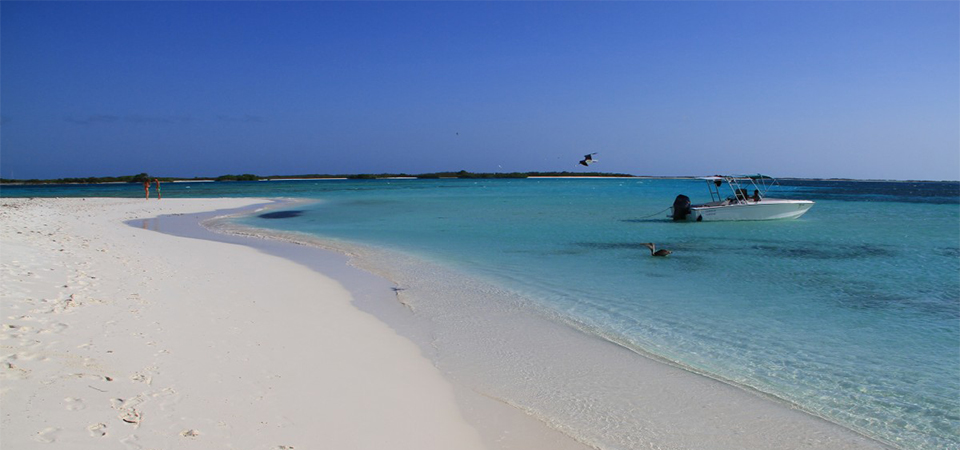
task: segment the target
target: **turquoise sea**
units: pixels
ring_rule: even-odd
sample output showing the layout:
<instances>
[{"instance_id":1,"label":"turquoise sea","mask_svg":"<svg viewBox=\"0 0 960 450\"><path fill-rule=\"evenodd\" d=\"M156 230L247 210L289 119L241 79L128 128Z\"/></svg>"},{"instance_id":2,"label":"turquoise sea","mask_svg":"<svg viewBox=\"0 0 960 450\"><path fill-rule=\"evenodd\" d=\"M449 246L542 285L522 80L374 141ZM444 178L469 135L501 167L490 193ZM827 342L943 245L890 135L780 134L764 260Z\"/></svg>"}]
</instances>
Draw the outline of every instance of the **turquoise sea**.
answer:
<instances>
[{"instance_id":1,"label":"turquoise sea","mask_svg":"<svg viewBox=\"0 0 960 450\"><path fill-rule=\"evenodd\" d=\"M455 308L459 302L479 302L492 311L504 311L497 298L523 299L517 304L541 316L696 372L765 394L897 447L915 449L960 448L960 182L870 182L785 180L771 196L814 200L817 204L801 219L769 222L673 223L664 211L681 192L697 202L708 196L704 182L697 180L624 178L620 179L344 180L166 184L164 197L260 196L314 199L279 211L236 218L237 224L311 236L370 260L370 268L397 281L414 306L433 300ZM141 196L139 185L49 187L3 187L0 196ZM602 448L615 438L594 429L579 437ZM653 258L641 243L652 242L675 253L666 258ZM443 288L419 300L414 286L429 282ZM589 418L566 426L590 428ZM372 266L386 258L392 262L388 268Z\"/></svg>"}]
</instances>

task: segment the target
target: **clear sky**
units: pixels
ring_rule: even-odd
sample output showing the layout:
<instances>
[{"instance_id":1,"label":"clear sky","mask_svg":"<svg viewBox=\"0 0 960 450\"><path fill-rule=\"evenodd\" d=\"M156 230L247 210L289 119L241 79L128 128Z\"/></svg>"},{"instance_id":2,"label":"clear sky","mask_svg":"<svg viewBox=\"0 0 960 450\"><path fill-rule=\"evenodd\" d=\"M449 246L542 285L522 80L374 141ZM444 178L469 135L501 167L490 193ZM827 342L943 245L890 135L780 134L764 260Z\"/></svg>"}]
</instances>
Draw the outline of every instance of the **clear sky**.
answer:
<instances>
[{"instance_id":1,"label":"clear sky","mask_svg":"<svg viewBox=\"0 0 960 450\"><path fill-rule=\"evenodd\" d=\"M700 175L759 172L782 177L828 177L960 180L960 2L79 2L2 2L0 6L0 175L5 178L46 178L127 175L145 172L155 176L212 176L231 173L269 175L456 171L489 172L586 170L576 162L587 152L600 152L591 170L648 175Z\"/></svg>"}]
</instances>

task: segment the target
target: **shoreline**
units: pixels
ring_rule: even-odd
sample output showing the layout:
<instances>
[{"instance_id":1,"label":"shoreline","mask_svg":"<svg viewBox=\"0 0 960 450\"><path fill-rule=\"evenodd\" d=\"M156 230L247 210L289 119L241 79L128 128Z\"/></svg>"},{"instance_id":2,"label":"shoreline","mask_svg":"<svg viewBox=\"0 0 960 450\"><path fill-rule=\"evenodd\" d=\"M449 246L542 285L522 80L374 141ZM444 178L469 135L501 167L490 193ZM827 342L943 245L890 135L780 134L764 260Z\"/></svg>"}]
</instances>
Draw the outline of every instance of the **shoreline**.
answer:
<instances>
[{"instance_id":1,"label":"shoreline","mask_svg":"<svg viewBox=\"0 0 960 450\"><path fill-rule=\"evenodd\" d=\"M613 419L627 429L641 424L649 428L638 434L683 435L643 441L643 445L698 448L709 442L713 448L894 448L774 396L686 368L674 362L637 351L564 318L546 312L521 297L492 285L409 255L294 233L244 228L238 233L270 239L283 239L348 255L352 266L389 280L401 288L395 294L406 310L385 311L377 306L357 304L418 344L448 377L485 396L512 406L594 448L616 448L637 441L609 442L572 431L570 418L556 420L557 405L547 405L541 399L522 390L571 389L566 380L540 378L516 390L518 380L536 375L529 365L569 368L591 361L598 370L593 370L594 379L603 379L629 393L624 400L619 393L606 397L594 391L608 388L589 383L578 385L577 390L592 399L639 404L680 402L680 406L657 409L639 417ZM687 423L678 424L649 415L665 414L672 417L694 406L703 410L684 418ZM573 379L582 378L588 371L577 369L565 374ZM664 381L638 382L630 378L637 374ZM486 298L469 298L468 291L490 293ZM456 304L445 304L441 299L459 293ZM428 280L407 275L419 272L431 274ZM619 373L618 377L603 377L604 369ZM499 309L488 307L502 299ZM632 391L642 391L643 395L632 395ZM577 398L559 399L576 402Z\"/></svg>"},{"instance_id":2,"label":"shoreline","mask_svg":"<svg viewBox=\"0 0 960 450\"><path fill-rule=\"evenodd\" d=\"M348 293L347 307L371 315L376 322L389 328L393 338L416 344L416 357L406 354L405 362L429 358L429 364L456 399L452 414L449 409L440 419L453 421L453 427L465 432L451 438L458 448L527 448L572 449L607 446L609 442L598 443L594 437L579 435L567 427L579 417L557 417L555 408L563 409L565 402L577 406L584 398L612 402L622 401L636 413L629 417L610 417L629 439L638 431L642 441L627 440L613 445L630 448L639 444L699 448L707 444L714 448L888 448L855 432L728 384L635 354L624 347L564 324L538 317L523 301L475 279L451 278L456 283L469 283L463 292L476 290L507 298L501 309L491 310L481 303L449 305L435 299L449 294L451 286L441 281L459 275L443 272L433 280L411 278L402 272L412 266L422 267L423 261L402 260L403 256L358 247L327 245L321 246L344 254L317 257L320 250L313 247L252 237L239 244L255 254L249 256L261 264L271 257L269 266L301 273L295 284L311 277L291 267L308 270L314 277L334 282ZM197 206L188 211L171 209L147 217L159 204L127 199L72 199L53 202L82 204L88 200L105 205L121 205L125 210L121 219L140 221L140 229L121 224L113 231L131 230L136 238L159 242L173 246L161 253L173 259L174 249L192 254L197 246L232 252L238 242L226 242L234 238L207 230L198 231L200 216L223 215L202 211L201 205L238 204L247 210L275 200L259 199L194 199ZM195 443L204 447L227 442L230 436L200 428L187 428L163 437L152 428L147 432L147 420L136 423L133 434L118 436L117 429L126 431L130 424L120 417L126 402L112 404L110 413L117 417L102 428L95 428L102 422L90 423L81 441L77 429L53 426L38 430L34 436L17 436L27 440L53 439L57 442L106 442L87 440L99 431L108 430L104 436L134 442ZM27 348L11 353L9 346L26 327L11 318L10 287L4 282L4 344L3 396L5 408L3 423L5 441L12 443L10 430L24 428L26 419L12 419L10 414L22 405L8 400L23 379L16 379L19 370L60 358ZM53 260L62 256L52 250L60 243L81 240L70 251L95 251L82 246L107 242L101 230L95 230L102 235L57 233L52 245L46 236L31 244L50 244ZM78 282L57 289L63 315L54 316L60 324L68 324L66 319L79 320L80 309L70 305L75 297L64 295L67 290L90 289ZM158 370L134 372L130 379L173 380L199 390L211 387L210 381L190 383L180 379L166 367L152 367ZM105 410L103 403L97 408L68 409L82 396L71 396L60 399L50 399L45 408L31 410L34 414L56 412L55 402L66 403L67 413L52 414L52 420L92 409ZM3 268L5 281L14 268L24 269L22 261L10 261L9 242L21 245L5 219ZM438 315L457 314L477 320L472 328L445 328L430 324ZM123 314L133 300L104 297L101 303L85 302L83 310L113 306L113 318ZM158 294L178 283L177 277L168 272L146 284ZM91 382L89 387L75 386L86 394L117 385L87 377L85 372L79 382ZM148 302L145 308L137 308L140 321L164 322L174 316L147 316L142 309L161 309L157 302ZM145 405L149 399L163 398L163 390L149 389L135 396ZM117 236L111 250L117 253L130 251L117 244L131 245L130 238ZM98 337L92 336L77 348L84 352L98 346ZM284 430L302 438L311 431L288 424ZM91 367L104 367L98 357L84 356L83 365ZM79 352L63 342L50 342L51 346L61 345L60 352L65 355ZM535 384L517 382L517 368L523 369ZM177 338L159 330L151 334L155 342ZM50 333L56 324L35 332L36 338L65 333ZM240 280L219 277L214 283L220 288ZM166 232L173 231L175 236L155 233L165 238L149 238L145 230ZM4 199L2 204L35 202L44 200ZM222 321L214 327L227 334L231 325ZM110 219L98 217L86 221L104 226ZM234 307L216 313L233 320ZM86 326L96 322L106 327L101 318L86 317ZM153 270L135 262L128 270ZM344 274L351 271L364 271L369 278L357 280L358 273ZM190 304L179 298L178 306L190 311ZM177 421L167 417L166 428L173 429ZM487 345L497 341L507 343L491 350ZM160 410L149 414L152 427ZM126 409L142 412L137 402ZM291 396L302 394L303 386L295 392L287 392ZM110 273L99 273L97 279L109 278ZM603 380L607 385L591 383L595 378ZM23 230L29 230L30 224L17 224ZM593 409L590 413L602 415L603 409ZM82 328L70 323L67 331ZM304 441L300 445L329 441ZM223 265L221 256L212 265ZM245 320L261 320L246 314ZM176 389L178 397L188 389ZM180 413L177 404L167 406ZM144 305L144 297L137 296L140 305ZM97 273L83 268L86 275ZM267 433L273 438L283 433ZM92 404L90 400L83 398L83 404ZM301 345L299 354L308 351ZM409 448L424 448L420 443ZM562 391L554 390L558 382ZM404 444L390 448L407 448ZM110 355L121 353L115 348ZM250 355L266 357L258 352ZM58 380L54 384L69 384ZM250 418L234 417L238 421ZM355 445L349 448L369 448ZM287 314L291 311L272 311Z\"/></svg>"},{"instance_id":3,"label":"shoreline","mask_svg":"<svg viewBox=\"0 0 960 450\"><path fill-rule=\"evenodd\" d=\"M351 293L353 306L388 325L402 337L418 345L424 357L429 358L430 329L423 324L401 320L408 317L410 307L400 299L401 290L392 280L356 266L353 261L356 255L345 249L316 244L303 237L299 239L281 235L251 234L225 229L218 225L238 216L268 212L275 209L285 209L316 201L304 199L271 199L271 203L249 208L176 217L164 216L157 219L174 225L173 229L168 228L162 231L180 237L209 240L247 246L262 252L289 260L306 267L324 276L335 279ZM451 382L461 412L469 424L478 430L486 449L501 449L586 450L593 449L554 429L512 405L486 395L460 383Z\"/></svg>"}]
</instances>

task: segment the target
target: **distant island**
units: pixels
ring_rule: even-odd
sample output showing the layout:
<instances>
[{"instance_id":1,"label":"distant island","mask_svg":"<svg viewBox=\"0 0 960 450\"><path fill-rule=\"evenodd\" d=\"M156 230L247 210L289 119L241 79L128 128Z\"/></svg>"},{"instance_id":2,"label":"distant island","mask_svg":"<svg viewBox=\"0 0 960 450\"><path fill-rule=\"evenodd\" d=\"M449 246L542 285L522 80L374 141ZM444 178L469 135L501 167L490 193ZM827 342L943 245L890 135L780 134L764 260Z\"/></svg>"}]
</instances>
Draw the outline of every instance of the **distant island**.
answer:
<instances>
[{"instance_id":1,"label":"distant island","mask_svg":"<svg viewBox=\"0 0 960 450\"><path fill-rule=\"evenodd\" d=\"M593 172L521 172L499 173L475 173L463 170L455 172L440 172L417 174L396 173L332 175L325 174L278 175L262 176L251 174L234 175L230 174L213 177L195 177L191 178L171 177L154 177L146 173L124 176L46 179L31 179L21 180L0 178L0 184L91 184L114 183L140 183L157 179L163 182L186 181L213 181L217 182L307 179L393 179L401 178L422 179L457 178L466 179L523 178L536 177L635 177L628 174Z\"/></svg>"},{"instance_id":2,"label":"distant island","mask_svg":"<svg viewBox=\"0 0 960 450\"><path fill-rule=\"evenodd\" d=\"M542 177L565 178L628 178L651 179L695 179L700 177L687 175L679 175L657 176L599 172L541 172L477 173L461 170L456 171L415 174L397 173L362 174L321 174L275 175L263 176L252 174L230 174L213 177L158 177L144 173L124 176L46 179L8 179L0 178L0 185L86 184L137 183L157 179L163 182L215 182L289 180L343 179L356 180L399 179L517 179ZM912 183L939 182L954 183L958 180L897 180L875 179L779 177L779 181L796 180L801 181L842 182L908 182Z\"/></svg>"}]
</instances>

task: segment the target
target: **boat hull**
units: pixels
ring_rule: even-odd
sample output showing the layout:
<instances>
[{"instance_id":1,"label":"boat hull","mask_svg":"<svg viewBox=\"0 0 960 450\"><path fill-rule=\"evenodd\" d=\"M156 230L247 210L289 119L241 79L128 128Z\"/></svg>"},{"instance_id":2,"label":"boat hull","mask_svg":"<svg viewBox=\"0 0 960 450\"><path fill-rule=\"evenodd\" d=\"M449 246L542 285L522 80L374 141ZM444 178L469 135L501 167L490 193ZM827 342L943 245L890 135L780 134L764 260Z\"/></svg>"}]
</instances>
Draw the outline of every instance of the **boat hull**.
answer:
<instances>
[{"instance_id":1,"label":"boat hull","mask_svg":"<svg viewBox=\"0 0 960 450\"><path fill-rule=\"evenodd\" d=\"M723 205L691 205L690 214L686 216L686 221L751 221L797 219L813 206L814 202L806 200L783 200L765 199L760 202L751 202L739 204Z\"/></svg>"}]
</instances>

